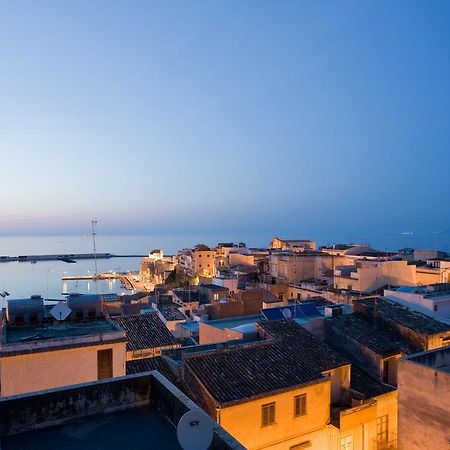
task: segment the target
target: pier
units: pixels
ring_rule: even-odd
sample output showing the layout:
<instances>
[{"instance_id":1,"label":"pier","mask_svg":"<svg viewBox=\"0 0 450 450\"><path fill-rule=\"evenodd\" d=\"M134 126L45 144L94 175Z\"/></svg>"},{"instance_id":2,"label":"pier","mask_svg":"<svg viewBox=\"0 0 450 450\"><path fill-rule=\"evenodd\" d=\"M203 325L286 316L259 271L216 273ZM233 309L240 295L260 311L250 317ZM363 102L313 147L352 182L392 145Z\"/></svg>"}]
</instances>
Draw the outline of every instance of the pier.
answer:
<instances>
[{"instance_id":1,"label":"pier","mask_svg":"<svg viewBox=\"0 0 450 450\"><path fill-rule=\"evenodd\" d=\"M75 260L100 259L106 259L122 257L144 257L144 255L117 255L110 253L85 253L81 254L60 254L38 255L31 255L9 256L0 256L0 262L27 262L50 261L77 262Z\"/></svg>"}]
</instances>

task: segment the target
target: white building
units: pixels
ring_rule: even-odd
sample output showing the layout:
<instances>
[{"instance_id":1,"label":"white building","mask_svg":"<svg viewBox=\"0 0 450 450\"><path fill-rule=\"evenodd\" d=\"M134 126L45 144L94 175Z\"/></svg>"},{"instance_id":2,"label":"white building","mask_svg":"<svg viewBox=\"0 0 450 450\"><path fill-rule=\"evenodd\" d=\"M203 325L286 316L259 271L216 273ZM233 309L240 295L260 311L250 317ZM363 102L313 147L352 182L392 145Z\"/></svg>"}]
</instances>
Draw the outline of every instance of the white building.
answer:
<instances>
[{"instance_id":1,"label":"white building","mask_svg":"<svg viewBox=\"0 0 450 450\"><path fill-rule=\"evenodd\" d=\"M384 291L384 296L389 299L438 320L450 320L450 284L437 284L426 286L402 286L397 289L387 290Z\"/></svg>"}]
</instances>

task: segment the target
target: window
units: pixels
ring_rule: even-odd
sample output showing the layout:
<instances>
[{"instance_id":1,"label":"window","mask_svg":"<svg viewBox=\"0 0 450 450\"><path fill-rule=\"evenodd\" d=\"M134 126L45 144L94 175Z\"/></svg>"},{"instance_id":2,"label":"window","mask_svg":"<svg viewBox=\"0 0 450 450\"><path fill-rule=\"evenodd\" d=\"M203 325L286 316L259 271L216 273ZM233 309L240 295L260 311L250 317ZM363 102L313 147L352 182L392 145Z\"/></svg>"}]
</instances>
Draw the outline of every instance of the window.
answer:
<instances>
[{"instance_id":1,"label":"window","mask_svg":"<svg viewBox=\"0 0 450 450\"><path fill-rule=\"evenodd\" d=\"M307 411L306 404L306 394L302 394L294 397L294 417L297 417L306 415Z\"/></svg>"},{"instance_id":2,"label":"window","mask_svg":"<svg viewBox=\"0 0 450 450\"><path fill-rule=\"evenodd\" d=\"M113 357L113 353L112 349L107 349L103 350L98 350L97 354L98 366L98 379L112 378L113 374L113 369L112 365Z\"/></svg>"},{"instance_id":3,"label":"window","mask_svg":"<svg viewBox=\"0 0 450 450\"><path fill-rule=\"evenodd\" d=\"M379 447L383 448L388 442L388 415L384 415L377 418L377 441L378 447Z\"/></svg>"},{"instance_id":4,"label":"window","mask_svg":"<svg viewBox=\"0 0 450 450\"><path fill-rule=\"evenodd\" d=\"M275 402L274 402L262 405L261 410L261 423L262 427L268 426L274 424L275 422Z\"/></svg>"},{"instance_id":5,"label":"window","mask_svg":"<svg viewBox=\"0 0 450 450\"><path fill-rule=\"evenodd\" d=\"M301 300L301 294L299 293L297 293L297 299L300 300Z\"/></svg>"},{"instance_id":6,"label":"window","mask_svg":"<svg viewBox=\"0 0 450 450\"><path fill-rule=\"evenodd\" d=\"M340 450L353 450L353 437L352 435L344 438L341 438L340 443Z\"/></svg>"},{"instance_id":7,"label":"window","mask_svg":"<svg viewBox=\"0 0 450 450\"><path fill-rule=\"evenodd\" d=\"M279 300L283 300L283 294L278 294L278 298Z\"/></svg>"}]
</instances>

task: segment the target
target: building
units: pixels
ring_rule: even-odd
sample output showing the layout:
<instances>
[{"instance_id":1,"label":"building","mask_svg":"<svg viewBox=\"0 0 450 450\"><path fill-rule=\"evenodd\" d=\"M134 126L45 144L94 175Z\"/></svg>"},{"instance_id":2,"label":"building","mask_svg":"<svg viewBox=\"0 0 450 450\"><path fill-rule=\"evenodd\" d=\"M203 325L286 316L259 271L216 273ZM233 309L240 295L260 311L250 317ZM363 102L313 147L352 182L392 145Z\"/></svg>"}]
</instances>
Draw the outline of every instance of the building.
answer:
<instances>
[{"instance_id":1,"label":"building","mask_svg":"<svg viewBox=\"0 0 450 450\"><path fill-rule=\"evenodd\" d=\"M268 247L272 249L283 250L288 250L296 252L311 251L316 250L316 242L309 240L292 240L282 239L277 237L273 237Z\"/></svg>"},{"instance_id":2,"label":"building","mask_svg":"<svg viewBox=\"0 0 450 450\"><path fill-rule=\"evenodd\" d=\"M182 345L175 339L156 313L143 314L120 317L115 317L111 319L126 332L126 361L145 358L159 356L162 350L176 348Z\"/></svg>"},{"instance_id":3,"label":"building","mask_svg":"<svg viewBox=\"0 0 450 450\"><path fill-rule=\"evenodd\" d=\"M268 261L269 268L268 271L268 282L277 283L295 283L304 280L317 279L321 278L324 274L331 271L340 264L347 264L348 262L346 257L335 256L324 253L308 251L303 252L281 251L271 252Z\"/></svg>"},{"instance_id":4,"label":"building","mask_svg":"<svg viewBox=\"0 0 450 450\"><path fill-rule=\"evenodd\" d=\"M177 435L177 426L185 413L194 410L199 411L199 407L185 396L181 391L157 371L145 373L77 385L73 387L17 396L0 400L0 441L3 450L22 450L26 449L43 450L54 448L69 450L106 448L110 450L120 450L127 448L142 450L150 448L182 450ZM244 450L244 447L200 410L196 415L196 419L200 421L203 429L211 429L211 448L219 450Z\"/></svg>"},{"instance_id":5,"label":"building","mask_svg":"<svg viewBox=\"0 0 450 450\"><path fill-rule=\"evenodd\" d=\"M220 301L226 299L229 293L229 289L223 286L212 284L204 284L200 283L198 286L198 289L201 296L204 296L206 302L210 303Z\"/></svg>"},{"instance_id":6,"label":"building","mask_svg":"<svg viewBox=\"0 0 450 450\"><path fill-rule=\"evenodd\" d=\"M356 261L354 265L350 266L336 266L334 273L334 288L339 289L366 293L370 293L386 286L416 285L416 265L409 265L407 261L379 259L372 260L366 259L361 259Z\"/></svg>"},{"instance_id":7,"label":"building","mask_svg":"<svg viewBox=\"0 0 450 450\"><path fill-rule=\"evenodd\" d=\"M448 449L450 442L450 346L403 357L399 362L398 402L399 420L398 426L399 430L399 450L421 450Z\"/></svg>"},{"instance_id":8,"label":"building","mask_svg":"<svg viewBox=\"0 0 450 450\"><path fill-rule=\"evenodd\" d=\"M346 314L325 319L325 339L327 343L347 357L354 364L366 371L381 383L396 387L397 383L398 362L401 357L421 350L414 343L410 341L393 328L383 328L370 323L364 316L356 314Z\"/></svg>"},{"instance_id":9,"label":"building","mask_svg":"<svg viewBox=\"0 0 450 450\"><path fill-rule=\"evenodd\" d=\"M211 320L245 316L258 315L263 307L279 304L280 300L275 296L266 290L259 288L252 288L239 291L233 296L228 297L225 301L214 302L211 304L205 305L205 312Z\"/></svg>"},{"instance_id":10,"label":"building","mask_svg":"<svg viewBox=\"0 0 450 450\"><path fill-rule=\"evenodd\" d=\"M362 315L371 323L375 323L381 327L392 329L399 333L414 347L419 351L430 350L450 344L450 325L435 320L430 317L415 311L385 298L367 298L354 301L353 307L355 313Z\"/></svg>"},{"instance_id":11,"label":"building","mask_svg":"<svg viewBox=\"0 0 450 450\"><path fill-rule=\"evenodd\" d=\"M394 448L390 446L378 447L388 435L391 445L396 426L389 435L387 428L388 418L396 425L397 399L396 390L369 379L359 372L352 376L350 362L329 347L318 340L310 333L291 319L256 323L258 335L262 341L184 355L184 380L188 393L224 428L248 449L290 449L335 450L347 448L374 450L378 448Z\"/></svg>"},{"instance_id":12,"label":"building","mask_svg":"<svg viewBox=\"0 0 450 450\"><path fill-rule=\"evenodd\" d=\"M147 257L142 258L140 267L139 278L140 282L144 284L147 289L145 290L149 291L153 288L155 284L163 283L167 277L175 268L175 261L173 257L165 257L162 249L161 249L151 251Z\"/></svg>"},{"instance_id":13,"label":"building","mask_svg":"<svg viewBox=\"0 0 450 450\"><path fill-rule=\"evenodd\" d=\"M214 250L203 244L197 244L193 250L193 254L194 272L196 276L206 278L210 278L214 277L216 273L215 258L215 254Z\"/></svg>"},{"instance_id":14,"label":"building","mask_svg":"<svg viewBox=\"0 0 450 450\"><path fill-rule=\"evenodd\" d=\"M414 310L438 320L446 320L450 319L450 284L446 283L423 286L402 286L396 289L384 290L384 297Z\"/></svg>"},{"instance_id":15,"label":"building","mask_svg":"<svg viewBox=\"0 0 450 450\"><path fill-rule=\"evenodd\" d=\"M435 258L427 260L425 264L417 264L416 273L417 271L417 284L424 285L434 284L441 283L450 283L450 260L447 258Z\"/></svg>"},{"instance_id":16,"label":"building","mask_svg":"<svg viewBox=\"0 0 450 450\"><path fill-rule=\"evenodd\" d=\"M125 345L126 340L125 333L117 324L101 315L101 305L99 297L86 296L72 296L71 310L62 302L56 306L65 308L72 313L63 320L56 320L50 313L50 307L45 306L42 297L18 300L9 300L2 316L1 325L0 360L0 396L4 397L89 382L105 378L119 377L125 375L125 362L126 358Z\"/></svg>"}]
</instances>

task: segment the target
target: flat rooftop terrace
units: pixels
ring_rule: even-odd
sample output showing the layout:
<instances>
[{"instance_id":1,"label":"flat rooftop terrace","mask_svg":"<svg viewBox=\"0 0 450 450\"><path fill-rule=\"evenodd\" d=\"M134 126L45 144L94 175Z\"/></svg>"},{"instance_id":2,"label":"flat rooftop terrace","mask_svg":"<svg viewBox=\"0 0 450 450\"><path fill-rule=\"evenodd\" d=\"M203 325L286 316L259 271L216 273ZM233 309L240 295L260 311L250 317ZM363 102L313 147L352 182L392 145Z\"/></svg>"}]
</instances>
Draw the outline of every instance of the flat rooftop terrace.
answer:
<instances>
[{"instance_id":1,"label":"flat rooftop terrace","mask_svg":"<svg viewBox=\"0 0 450 450\"><path fill-rule=\"evenodd\" d=\"M156 370L143 373L32 393L0 398L0 446L2 450L50 450L54 449L75 450L110 450L179 449L176 426L187 411L200 408ZM205 414L205 421L209 422L213 428L213 438L210 450L244 450L244 447L215 422Z\"/></svg>"},{"instance_id":2,"label":"flat rooftop terrace","mask_svg":"<svg viewBox=\"0 0 450 450\"><path fill-rule=\"evenodd\" d=\"M12 326L7 326L4 343L8 344L17 343L21 343L29 341L57 339L61 339L79 337L89 335L93 335L119 332L124 330L111 321L106 319L93 319L84 321L75 321L47 322L29 325Z\"/></svg>"},{"instance_id":3,"label":"flat rooftop terrace","mask_svg":"<svg viewBox=\"0 0 450 450\"><path fill-rule=\"evenodd\" d=\"M252 316L243 316L232 318L213 320L203 322L203 323L223 330L228 329L234 328L238 326L257 322L265 319L262 315L254 315Z\"/></svg>"},{"instance_id":4,"label":"flat rooftop terrace","mask_svg":"<svg viewBox=\"0 0 450 450\"><path fill-rule=\"evenodd\" d=\"M156 449L181 449L176 436L175 428L160 414L148 406L142 406L133 409L83 418L62 426L56 426L5 437L0 441L2 450L44 450L53 449L76 450L102 450L106 448L110 450L121 450L126 448L136 450L155 448Z\"/></svg>"}]
</instances>

